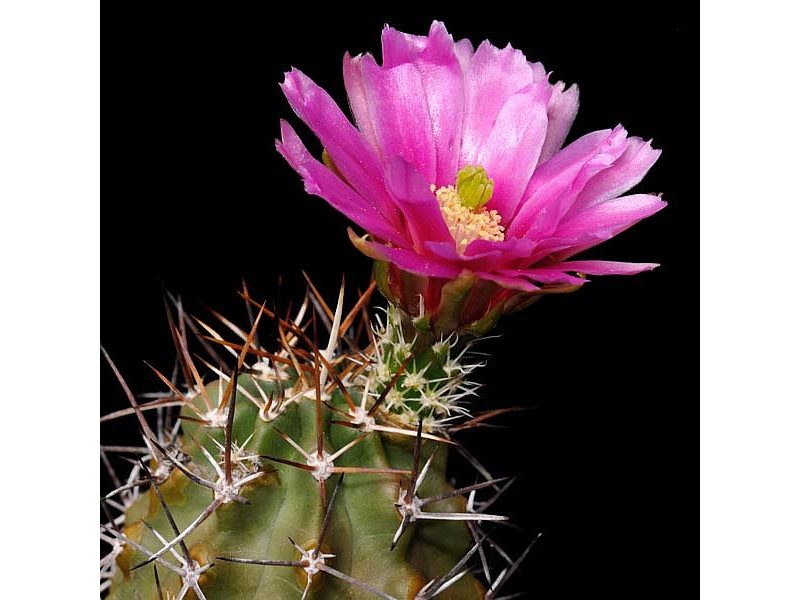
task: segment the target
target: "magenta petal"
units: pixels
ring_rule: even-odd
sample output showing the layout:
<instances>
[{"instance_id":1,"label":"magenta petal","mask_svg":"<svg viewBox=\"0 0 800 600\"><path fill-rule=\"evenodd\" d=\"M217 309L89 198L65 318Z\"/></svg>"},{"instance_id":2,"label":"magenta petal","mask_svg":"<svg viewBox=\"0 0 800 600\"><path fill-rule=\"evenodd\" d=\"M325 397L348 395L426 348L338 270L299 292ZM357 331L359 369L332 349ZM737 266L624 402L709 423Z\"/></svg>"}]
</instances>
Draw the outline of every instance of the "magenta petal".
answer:
<instances>
[{"instance_id":1,"label":"magenta petal","mask_svg":"<svg viewBox=\"0 0 800 600\"><path fill-rule=\"evenodd\" d=\"M527 279L522 272L507 270L502 272L478 272L478 276L482 279L494 282L504 288L513 289L524 292L534 292L539 290L540 288Z\"/></svg>"},{"instance_id":2,"label":"magenta petal","mask_svg":"<svg viewBox=\"0 0 800 600\"><path fill-rule=\"evenodd\" d=\"M332 158L330 171L313 158L290 128L282 124L283 138L276 146L303 178L308 192L322 196L373 236L351 239L361 251L377 260L394 262L400 270L449 279L467 271L504 287L534 293L542 287L583 285L583 274L632 274L655 265L596 261L563 261L619 233L665 206L659 198L645 194L618 198L638 182L660 154L639 138L628 138L623 127L591 133L562 148L578 109L578 88L559 82L552 85L543 64L528 62L523 53L509 46L499 49L485 41L475 51L468 39L455 42L443 24L434 20L427 35L408 35L387 26L382 34L383 66L370 55L344 56L343 74L356 130L324 91L297 70L287 74L283 89L296 113L313 129ZM438 187L455 185L458 169L466 164L483 166L495 185L488 209L499 211L506 238L498 243L478 239L459 251L450 233L435 193Z\"/></svg>"},{"instance_id":3,"label":"magenta petal","mask_svg":"<svg viewBox=\"0 0 800 600\"><path fill-rule=\"evenodd\" d=\"M421 256L414 251L401 248L390 247L358 237L352 230L348 229L348 233L352 242L358 249L371 258L378 260L386 261L396 264L400 269L422 275L445 278L455 278L460 274L461 270L458 266L439 261L433 258Z\"/></svg>"},{"instance_id":4,"label":"magenta petal","mask_svg":"<svg viewBox=\"0 0 800 600\"><path fill-rule=\"evenodd\" d=\"M303 179L305 188L308 193L321 197L360 226L378 238L397 244L406 244L405 240L400 235L375 209L337 176L321 163L312 157L290 125L284 121L281 121L282 140L276 140L276 147L279 152Z\"/></svg>"},{"instance_id":5,"label":"magenta petal","mask_svg":"<svg viewBox=\"0 0 800 600\"><path fill-rule=\"evenodd\" d=\"M430 255L431 254L444 261L461 265L465 268L476 268L478 264L482 264L486 262L495 263L502 254L497 250L490 250L474 256L466 256L458 253L452 242L432 242L428 241L423 245ZM492 268L484 266L480 268Z\"/></svg>"},{"instance_id":6,"label":"magenta petal","mask_svg":"<svg viewBox=\"0 0 800 600\"><path fill-rule=\"evenodd\" d=\"M509 219L514 213L538 162L539 154L547 132L547 105L551 90L545 79L512 95L500 111L493 128L477 155L474 163L483 166L494 182L494 192L488 208L497 210L505 219Z\"/></svg>"},{"instance_id":7,"label":"magenta petal","mask_svg":"<svg viewBox=\"0 0 800 600\"><path fill-rule=\"evenodd\" d=\"M388 160L386 175L387 184L390 191L402 213L409 235L414 247L418 251L423 251L425 242L430 241L444 242L454 246L453 239L444 221L435 194L431 191L430 186L414 167L400 158L394 157Z\"/></svg>"},{"instance_id":8,"label":"magenta petal","mask_svg":"<svg viewBox=\"0 0 800 600\"><path fill-rule=\"evenodd\" d=\"M594 275L632 275L651 270L652 270L660 265L656 263L636 263L596 260L584 260L580 261L572 261L560 263L559 266L570 271L584 273Z\"/></svg>"},{"instance_id":9,"label":"magenta petal","mask_svg":"<svg viewBox=\"0 0 800 600\"><path fill-rule=\"evenodd\" d=\"M640 181L660 156L661 151L653 149L650 144L637 137L632 137L627 140L625 152L615 161L613 165L594 176L585 186L575 202L570 212L573 213L591 206L619 196L629 190Z\"/></svg>"},{"instance_id":10,"label":"magenta petal","mask_svg":"<svg viewBox=\"0 0 800 600\"><path fill-rule=\"evenodd\" d=\"M539 159L540 164L550 159L562 146L578 112L579 104L579 95L578 86L574 84L564 91L565 84L559 81L554 85L548 106L548 124L547 133Z\"/></svg>"},{"instance_id":11,"label":"magenta petal","mask_svg":"<svg viewBox=\"0 0 800 600\"><path fill-rule=\"evenodd\" d=\"M534 251L528 259L528 264L533 265L541 261L555 257L561 257L561 253L570 251L586 241L572 238L555 237L551 236L539 241ZM574 251L569 255L575 255Z\"/></svg>"},{"instance_id":12,"label":"magenta petal","mask_svg":"<svg viewBox=\"0 0 800 600\"><path fill-rule=\"evenodd\" d=\"M428 242L424 245L428 251L443 260L459 264L463 267L474 271L489 270L513 265L515 261L527 258L533 252L534 244L529 240L523 238L496 242L485 240L475 240L467 248L465 254L459 254L452 243L444 242Z\"/></svg>"},{"instance_id":13,"label":"magenta petal","mask_svg":"<svg viewBox=\"0 0 800 600\"><path fill-rule=\"evenodd\" d=\"M583 285L587 280L569 274L564 271L567 269L562 269L560 264L552 266L538 267L528 269L518 270L520 274L540 284L547 285L560 284Z\"/></svg>"},{"instance_id":14,"label":"magenta petal","mask_svg":"<svg viewBox=\"0 0 800 600\"><path fill-rule=\"evenodd\" d=\"M525 258L531 255L536 244L532 241L526 238L513 238L501 241L479 240L475 240L466 247L465 253L468 257L477 256L488 252L499 251L510 261Z\"/></svg>"},{"instance_id":15,"label":"magenta petal","mask_svg":"<svg viewBox=\"0 0 800 600\"><path fill-rule=\"evenodd\" d=\"M375 206L378 211L391 223L397 223L397 215L382 181L382 170L377 154L364 138L347 119L329 95L309 78L297 69L292 69L286 76L285 81L281 86L290 104L299 117L307 124L320 140L347 181Z\"/></svg>"},{"instance_id":16,"label":"magenta petal","mask_svg":"<svg viewBox=\"0 0 800 600\"><path fill-rule=\"evenodd\" d=\"M525 237L539 238L551 235L586 183L593 175L612 164L624 152L626 132L619 126L612 131L604 130L591 133L577 140L559 152L551 159L537 168L529 184L518 212L508 228L508 235L512 237Z\"/></svg>"}]
</instances>

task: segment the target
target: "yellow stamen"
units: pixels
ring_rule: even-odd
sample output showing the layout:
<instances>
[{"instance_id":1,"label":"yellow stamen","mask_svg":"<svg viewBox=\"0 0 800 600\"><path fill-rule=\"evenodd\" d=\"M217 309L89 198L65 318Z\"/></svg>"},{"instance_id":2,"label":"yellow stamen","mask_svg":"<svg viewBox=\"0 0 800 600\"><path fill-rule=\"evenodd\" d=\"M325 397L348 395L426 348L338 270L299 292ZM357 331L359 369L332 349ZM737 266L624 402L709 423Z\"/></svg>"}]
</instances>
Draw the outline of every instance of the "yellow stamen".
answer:
<instances>
[{"instance_id":1,"label":"yellow stamen","mask_svg":"<svg viewBox=\"0 0 800 600\"><path fill-rule=\"evenodd\" d=\"M504 227L500 225L501 217L495 209L487 211L483 207L491 195L492 184L481 167L469 167L472 171L472 175L477 175L489 181L488 194L485 182L476 182L473 178L473 186L468 185L466 189L478 193L473 195L471 203L466 202L461 194L462 186L444 186L437 189L435 185L431 185L431 191L435 193L446 224L456 244L458 251L463 252L470 243L477 239L493 241L504 241ZM459 171L459 179L466 169ZM480 201L475 204L476 196ZM482 190L478 186L484 186Z\"/></svg>"}]
</instances>

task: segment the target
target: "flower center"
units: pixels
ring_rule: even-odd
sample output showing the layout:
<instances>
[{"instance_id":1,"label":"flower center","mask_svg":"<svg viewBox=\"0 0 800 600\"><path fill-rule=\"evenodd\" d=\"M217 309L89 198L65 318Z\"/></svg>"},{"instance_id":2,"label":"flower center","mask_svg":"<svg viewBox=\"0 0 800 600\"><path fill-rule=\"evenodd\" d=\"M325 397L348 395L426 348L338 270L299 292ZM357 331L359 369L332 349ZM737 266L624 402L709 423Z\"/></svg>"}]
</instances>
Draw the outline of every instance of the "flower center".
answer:
<instances>
[{"instance_id":1,"label":"flower center","mask_svg":"<svg viewBox=\"0 0 800 600\"><path fill-rule=\"evenodd\" d=\"M504 241L504 227L500 225L501 217L496 210L486 211L484 207L492 197L493 183L481 166L467 166L462 168L457 174L457 186L444 186L436 189L435 185L431 185L431 191L435 192L442 214L459 252L463 252L470 243L477 239L492 241Z\"/></svg>"}]
</instances>

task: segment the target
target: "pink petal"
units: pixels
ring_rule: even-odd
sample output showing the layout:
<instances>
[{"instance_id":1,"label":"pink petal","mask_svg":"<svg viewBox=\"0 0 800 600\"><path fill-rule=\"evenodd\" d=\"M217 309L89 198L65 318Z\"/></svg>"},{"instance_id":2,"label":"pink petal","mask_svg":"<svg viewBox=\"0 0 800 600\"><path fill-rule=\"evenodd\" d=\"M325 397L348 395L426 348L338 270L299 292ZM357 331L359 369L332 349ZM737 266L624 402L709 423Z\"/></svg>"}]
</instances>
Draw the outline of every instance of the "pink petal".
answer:
<instances>
[{"instance_id":1,"label":"pink petal","mask_svg":"<svg viewBox=\"0 0 800 600\"><path fill-rule=\"evenodd\" d=\"M463 39L456 42L454 50L465 78L466 83L466 77L469 70L471 61L474 54L474 47L469 39Z\"/></svg>"},{"instance_id":2,"label":"pink petal","mask_svg":"<svg viewBox=\"0 0 800 600\"><path fill-rule=\"evenodd\" d=\"M587 280L568 274L559 264L551 267L536 267L529 269L522 269L517 272L538 283L546 285L557 284L583 285Z\"/></svg>"},{"instance_id":3,"label":"pink petal","mask_svg":"<svg viewBox=\"0 0 800 600\"><path fill-rule=\"evenodd\" d=\"M515 239L507 239L502 241L476 240L467 246L465 254L470 257L498 250L509 260L514 260L530 256L536 244L527 238L517 238Z\"/></svg>"},{"instance_id":4,"label":"pink petal","mask_svg":"<svg viewBox=\"0 0 800 600\"><path fill-rule=\"evenodd\" d=\"M424 247L439 259L458 264L473 271L488 270L513 265L515 261L526 258L532 253L534 245L530 240L523 238L497 242L482 240L476 240L466 247L466 254L458 254L452 242L427 242Z\"/></svg>"},{"instance_id":5,"label":"pink petal","mask_svg":"<svg viewBox=\"0 0 800 600\"><path fill-rule=\"evenodd\" d=\"M665 207L666 203L657 196L651 195L638 194L618 198L597 204L575 214L560 224L555 237L566 237L579 236L584 234L601 235L608 231L620 232L631 225L651 215Z\"/></svg>"},{"instance_id":6,"label":"pink petal","mask_svg":"<svg viewBox=\"0 0 800 600\"><path fill-rule=\"evenodd\" d=\"M560 267L570 271L584 273L594 275L632 275L654 269L660 265L656 263L636 263L596 260L584 260L582 261L573 261L560 263Z\"/></svg>"},{"instance_id":7,"label":"pink petal","mask_svg":"<svg viewBox=\"0 0 800 600\"><path fill-rule=\"evenodd\" d=\"M563 222L554 235L554 239L571 240L570 248L558 254L561 259L567 258L613 237L645 218L651 216L665 207L666 203L656 196L650 195L631 195L607 201L593 206L574 215Z\"/></svg>"},{"instance_id":8,"label":"pink petal","mask_svg":"<svg viewBox=\"0 0 800 600\"><path fill-rule=\"evenodd\" d=\"M358 129L378 153L380 150L369 110L366 88L364 83L361 64L363 57L360 55L353 57L346 53L343 60L343 77L351 111Z\"/></svg>"},{"instance_id":9,"label":"pink petal","mask_svg":"<svg viewBox=\"0 0 800 600\"><path fill-rule=\"evenodd\" d=\"M384 68L391 68L404 63L434 59L438 55L444 59L453 52L454 43L444 24L438 21L433 21L427 36L414 35L401 32L387 25L383 29L381 37L382 47L382 60Z\"/></svg>"},{"instance_id":10,"label":"pink petal","mask_svg":"<svg viewBox=\"0 0 800 600\"><path fill-rule=\"evenodd\" d=\"M501 254L497 250L485 252L477 256L469 257L458 253L453 242L424 242L424 247L428 254L432 254L437 258L446 262L465 266L479 262L487 259L491 260L496 258Z\"/></svg>"},{"instance_id":11,"label":"pink petal","mask_svg":"<svg viewBox=\"0 0 800 600\"><path fill-rule=\"evenodd\" d=\"M470 59L465 79L466 95L466 107L463 139L461 149L461 164L476 164L478 154L491 133L498 115L510 97L516 92L535 82L534 71L522 52L513 48L509 45L500 50L485 40Z\"/></svg>"},{"instance_id":12,"label":"pink petal","mask_svg":"<svg viewBox=\"0 0 800 600\"><path fill-rule=\"evenodd\" d=\"M539 290L540 288L524 277L523 273L511 271L507 271L503 273L493 272L479 272L477 273L480 278L496 283L504 288L514 289L525 292L534 292Z\"/></svg>"},{"instance_id":13,"label":"pink petal","mask_svg":"<svg viewBox=\"0 0 800 600\"><path fill-rule=\"evenodd\" d=\"M619 126L612 131L604 130L590 133L577 140L538 167L531 179L518 212L508 228L507 235L513 237L530 237L534 239L551 235L588 180L599 171L611 165L624 152L626 132Z\"/></svg>"},{"instance_id":14,"label":"pink petal","mask_svg":"<svg viewBox=\"0 0 800 600\"><path fill-rule=\"evenodd\" d=\"M387 23L382 31L381 38L382 50L381 48L382 66L385 68L391 68L409 62L413 62L414 58L424 50L427 44L427 37L401 32L391 27Z\"/></svg>"},{"instance_id":15,"label":"pink petal","mask_svg":"<svg viewBox=\"0 0 800 600\"><path fill-rule=\"evenodd\" d=\"M574 84L564 91L565 84L559 81L553 87L553 91L548 106L548 124L547 133L539 159L540 164L548 160L560 150L565 140L577 114L579 106L579 95L578 86Z\"/></svg>"},{"instance_id":16,"label":"pink petal","mask_svg":"<svg viewBox=\"0 0 800 600\"><path fill-rule=\"evenodd\" d=\"M397 214L382 182L382 169L378 156L364 138L347 119L329 95L309 78L297 69L292 69L286 76L281 87L294 111L311 129L320 140L332 158L337 167L351 185L373 204L389 223L397 224Z\"/></svg>"},{"instance_id":17,"label":"pink petal","mask_svg":"<svg viewBox=\"0 0 800 600\"><path fill-rule=\"evenodd\" d=\"M644 176L660 156L661 151L652 149L649 142L644 142L641 138L632 137L627 140L625 152L615 161L613 165L594 176L586 185L575 202L570 212L575 212L616 197L626 192L642 180Z\"/></svg>"},{"instance_id":18,"label":"pink petal","mask_svg":"<svg viewBox=\"0 0 800 600\"><path fill-rule=\"evenodd\" d=\"M401 158L393 157L388 160L386 175L387 185L403 215L408 233L415 249L421 252L424 248L425 241L439 241L454 245L453 239L445 223L435 195L431 190L430 186L414 167Z\"/></svg>"},{"instance_id":19,"label":"pink petal","mask_svg":"<svg viewBox=\"0 0 800 600\"><path fill-rule=\"evenodd\" d=\"M533 79L534 82L537 82L548 79L548 73L541 62L532 63L534 62L529 62L528 64L532 71Z\"/></svg>"},{"instance_id":20,"label":"pink petal","mask_svg":"<svg viewBox=\"0 0 800 600\"><path fill-rule=\"evenodd\" d=\"M282 140L276 140L276 147L279 152L303 179L306 191L311 194L321 197L360 226L378 238L397 244L407 243L396 230L388 224L381 214L328 168L312 157L288 122L281 121Z\"/></svg>"},{"instance_id":21,"label":"pink petal","mask_svg":"<svg viewBox=\"0 0 800 600\"><path fill-rule=\"evenodd\" d=\"M600 210L598 205L577 214L567 216L553 235L539 241L529 260L531 265L547 258L563 260L613 237L643 219L662 209L666 204L657 197L649 195L634 195L604 202L607 206Z\"/></svg>"},{"instance_id":22,"label":"pink petal","mask_svg":"<svg viewBox=\"0 0 800 600\"><path fill-rule=\"evenodd\" d=\"M362 252L375 260L389 261L397 265L400 269L422 275L452 279L460 275L460 269L456 266L439 261L433 258L421 256L414 251L401 248L390 247L377 243L369 241L357 236L352 230L348 228L348 233L353 244Z\"/></svg>"},{"instance_id":23,"label":"pink petal","mask_svg":"<svg viewBox=\"0 0 800 600\"><path fill-rule=\"evenodd\" d=\"M538 162L539 154L547 132L547 105L551 91L550 86L544 78L539 82L527 87L512 95L500 111L491 132L478 152L474 163L483 166L494 182L494 192L488 208L497 210L506 219L510 219L525 190Z\"/></svg>"},{"instance_id":24,"label":"pink petal","mask_svg":"<svg viewBox=\"0 0 800 600\"><path fill-rule=\"evenodd\" d=\"M427 36L415 36L399 32L389 27L385 28L382 35L383 49L383 72L410 63L420 73L425 106L419 109L428 113L435 154L435 176L428 181L439 186L452 184L457 173L463 121L464 101L464 86L462 70L455 52L455 43L442 23L434 21ZM403 88L398 91L405 96L403 104L415 105L420 99L411 96L417 92L414 87L407 89ZM407 136L419 136L419 132L407 126L403 133ZM421 173L427 173L417 165Z\"/></svg>"},{"instance_id":25,"label":"pink petal","mask_svg":"<svg viewBox=\"0 0 800 600\"><path fill-rule=\"evenodd\" d=\"M412 64L406 63L387 70L380 68L371 56L367 55L362 59L362 71L367 94L368 105L378 144L387 159L391 157L400 157L414 166L425 178L429 184L436 182L436 152L431 117L427 102L427 96L421 72Z\"/></svg>"}]
</instances>

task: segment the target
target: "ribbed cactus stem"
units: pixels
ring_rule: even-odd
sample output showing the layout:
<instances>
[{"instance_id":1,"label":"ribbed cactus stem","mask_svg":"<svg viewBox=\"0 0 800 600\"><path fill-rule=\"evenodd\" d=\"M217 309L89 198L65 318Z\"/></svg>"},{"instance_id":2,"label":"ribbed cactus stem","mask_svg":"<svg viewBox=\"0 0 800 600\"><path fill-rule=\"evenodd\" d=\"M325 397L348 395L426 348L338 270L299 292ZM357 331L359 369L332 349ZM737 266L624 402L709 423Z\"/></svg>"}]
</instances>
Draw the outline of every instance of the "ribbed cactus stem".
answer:
<instances>
[{"instance_id":1,"label":"ribbed cactus stem","mask_svg":"<svg viewBox=\"0 0 800 600\"><path fill-rule=\"evenodd\" d=\"M218 508L186 538L186 546L200 568L214 564L199 575L199 584L207 598L300 598L308 579L303 568L241 564L217 558L267 559L274 561L297 561L301 556L289 538L302 548L313 548L317 543L325 512L319 484L311 472L272 459L306 463L306 459L286 438L313 456L316 450L316 406L312 398L291 403L275 420L264 421L256 404L244 401L244 394L260 398L259 385L266 394L275 393L274 384L244 375L237 382L241 389L232 428L233 441L234 480L261 473L238 491L249 503L229 502ZM401 517L395 505L409 475L358 472L362 469L412 469L415 438L375 431L335 459L334 466L347 469L322 549L335 557L326 560L332 567L396 599L414 598L426 582L446 572L473 544L463 522L418 521L413 523L390 551ZM174 537L166 513L152 489L132 505L125 516L124 538L152 551ZM184 467L210 480L219 476L208 455L222 468L225 429L207 427L186 419L180 448L189 458ZM188 528L213 500L211 492L190 480L181 470L175 469L159 487L180 532ZM131 572L131 568L149 557L128 544L117 558L119 569L111 589L111 599L155 599L159 598L151 564ZM438 445L437 453L418 492L424 498L451 491L445 477L447 445L427 440L422 444L420 460L423 464ZM374 594L321 572L313 577L309 597L323 599L346 598L375 598ZM363 435L355 429L330 424L339 415L325 405L322 410L324 452L331 456ZM441 594L441 598L481 598L481 586L470 574ZM162 588L178 594L184 582L181 576L157 563ZM455 497L425 506L426 511L465 512L465 498ZM349 408L341 392L336 391L328 402L343 413ZM206 385L208 397L221 397L225 382ZM326 498L330 498L337 476L333 474L325 480ZM177 565L178 547L166 557ZM361 400L358 388L350 390L354 400ZM199 394L193 401L202 408ZM184 417L194 414L185 408Z\"/></svg>"},{"instance_id":2,"label":"ribbed cactus stem","mask_svg":"<svg viewBox=\"0 0 800 600\"><path fill-rule=\"evenodd\" d=\"M436 431L442 428L456 417L467 414L464 400L475 392L477 385L469 380L469 375L481 364L469 361L468 352L471 343L452 334L448 338L434 337L431 333L414 329L412 319L396 307L390 305L386 312L385 323L379 321L375 330L376 364L368 373L368 390L375 396L386 393L382 414L387 420L405 427L415 427L421 419L424 431ZM395 374L402 368L403 372L395 383L391 385Z\"/></svg>"},{"instance_id":3,"label":"ribbed cactus stem","mask_svg":"<svg viewBox=\"0 0 800 600\"><path fill-rule=\"evenodd\" d=\"M179 425L151 428L143 412L163 405L141 407L110 360L110 365L124 387L143 434L146 461L139 461L125 483L102 500L109 517L100 534L112 551L101 560L101 576L112 600L272 598L329 600L379 598L390 600L481 600L493 584L480 543L485 522L505 520L503 516L488 514L474 495L485 489L495 496L502 492L500 482L478 467L480 477L455 490L447 480L447 465L454 419L467 428L470 419L463 401L476 390L468 376L480 365L469 360L469 342L419 331L413 318L391 305L373 328L365 351L342 333L352 325L359 304L345 316L342 293L335 311L317 302L330 336L325 344L316 341L317 318L307 319L305 302L294 321L281 319L261 306L248 334L222 319L240 340L229 344L212 327L198 320L198 325L236 357L236 366L222 367L202 360L217 378L206 384L197 371L182 332L196 325L186 321L172 328L186 380L185 392L159 372L158 376L170 389L168 401L181 403ZM276 321L281 345L275 354L261 348L255 334L264 313ZM480 550L486 587L474 577L466 562Z\"/></svg>"}]
</instances>

